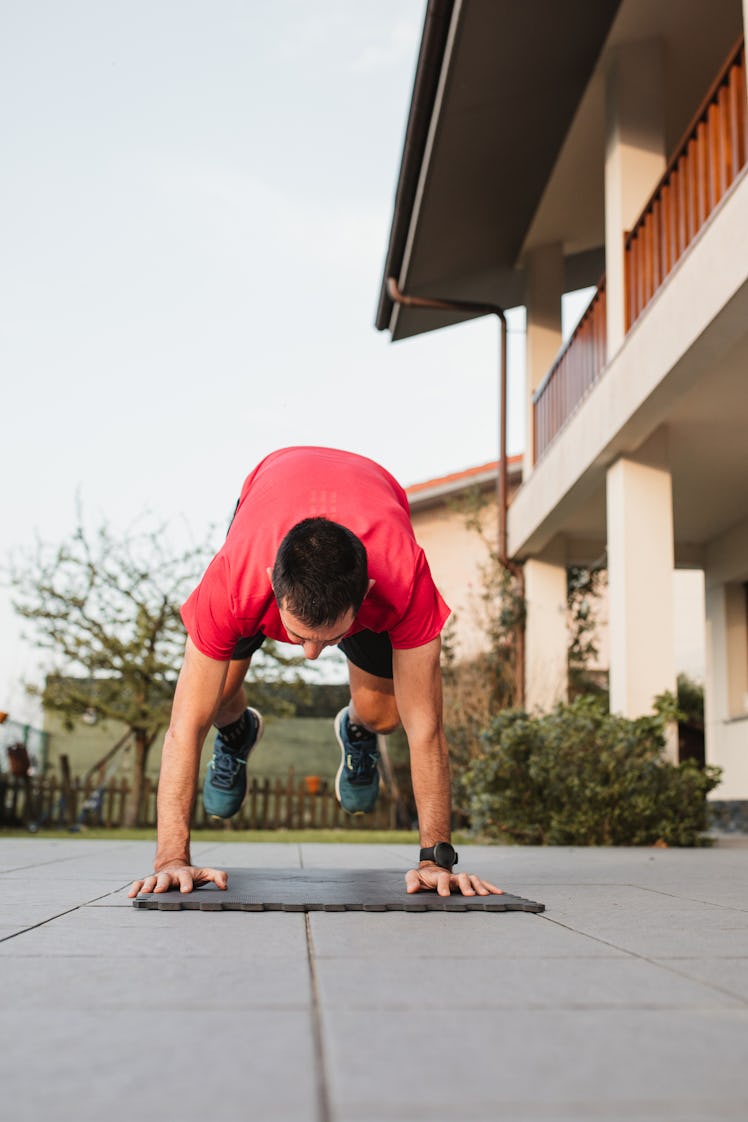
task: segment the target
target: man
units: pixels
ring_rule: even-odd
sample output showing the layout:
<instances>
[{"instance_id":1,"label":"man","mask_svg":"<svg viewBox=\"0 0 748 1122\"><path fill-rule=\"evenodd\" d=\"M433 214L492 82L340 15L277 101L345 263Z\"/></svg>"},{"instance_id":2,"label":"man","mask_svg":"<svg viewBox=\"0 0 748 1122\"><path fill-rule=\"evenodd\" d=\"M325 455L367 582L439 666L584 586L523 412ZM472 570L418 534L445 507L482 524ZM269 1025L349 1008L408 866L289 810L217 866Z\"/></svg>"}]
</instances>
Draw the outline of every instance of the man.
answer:
<instances>
[{"instance_id":1,"label":"man","mask_svg":"<svg viewBox=\"0 0 748 1122\"><path fill-rule=\"evenodd\" d=\"M442 724L440 633L450 612L432 581L427 561L413 534L405 492L386 470L365 457L328 448L300 447L279 450L266 457L246 480L225 543L181 610L188 637L163 750L158 796L158 842L153 874L133 883L129 895L178 887L184 892L209 881L225 889L227 873L191 865L189 827L203 741L211 725L218 729L202 793L207 812L226 819L237 812L246 792L246 760L262 734L262 715L246 705L243 682L253 656L266 637L301 646L305 657L314 661L327 646L338 645L348 659L351 701L336 717L335 731L342 755L335 788L342 806L351 813L371 811L379 791L377 737L402 724L407 735L422 849L418 866L406 874L406 889L483 895L502 891L473 875L451 871L458 860L450 843L451 803L448 752Z\"/></svg>"}]
</instances>

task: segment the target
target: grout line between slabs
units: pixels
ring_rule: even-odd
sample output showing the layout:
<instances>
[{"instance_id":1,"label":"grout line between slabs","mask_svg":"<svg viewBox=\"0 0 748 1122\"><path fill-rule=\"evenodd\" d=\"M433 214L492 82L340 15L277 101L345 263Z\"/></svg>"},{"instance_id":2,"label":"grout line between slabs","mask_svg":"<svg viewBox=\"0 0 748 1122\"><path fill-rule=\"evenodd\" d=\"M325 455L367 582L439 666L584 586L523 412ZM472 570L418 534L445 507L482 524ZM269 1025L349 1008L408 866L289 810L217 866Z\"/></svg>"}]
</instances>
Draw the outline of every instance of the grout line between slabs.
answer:
<instances>
[{"instance_id":1,"label":"grout line between slabs","mask_svg":"<svg viewBox=\"0 0 748 1122\"><path fill-rule=\"evenodd\" d=\"M75 905L36 923L31 924L24 928L9 935L0 937L0 943L16 938L19 936L41 927L57 919L93 904L100 900L112 895L116 892L121 892L127 883L119 888L111 890L89 900Z\"/></svg>"},{"instance_id":2,"label":"grout line between slabs","mask_svg":"<svg viewBox=\"0 0 748 1122\"><path fill-rule=\"evenodd\" d=\"M589 933L550 917L546 913L538 916L538 918L618 951L634 959L645 962L657 968L662 968L678 977L697 983L722 995L727 996L747 1006L748 1000L728 989L718 984L695 977L683 971L669 965L669 960L665 960L637 952L606 939Z\"/></svg>"},{"instance_id":3,"label":"grout line between slabs","mask_svg":"<svg viewBox=\"0 0 748 1122\"><path fill-rule=\"evenodd\" d=\"M314 955L310 913L306 912L304 918L308 961L310 977L312 1031L317 1079L317 1114L318 1122L331 1122L331 1113L327 1073L327 1059L324 1044L318 984Z\"/></svg>"}]
</instances>

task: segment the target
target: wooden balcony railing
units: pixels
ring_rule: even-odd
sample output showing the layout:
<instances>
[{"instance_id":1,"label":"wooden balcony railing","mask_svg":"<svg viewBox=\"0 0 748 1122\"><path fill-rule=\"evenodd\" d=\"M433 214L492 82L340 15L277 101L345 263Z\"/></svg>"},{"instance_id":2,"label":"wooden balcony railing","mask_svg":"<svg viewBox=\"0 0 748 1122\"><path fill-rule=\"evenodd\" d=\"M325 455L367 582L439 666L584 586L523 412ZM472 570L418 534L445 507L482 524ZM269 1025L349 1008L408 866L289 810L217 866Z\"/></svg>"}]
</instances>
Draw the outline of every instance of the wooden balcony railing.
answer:
<instances>
[{"instance_id":1,"label":"wooden balcony railing","mask_svg":"<svg viewBox=\"0 0 748 1122\"><path fill-rule=\"evenodd\" d=\"M572 335L533 396L534 432L534 459L539 459L590 388L599 377L606 363L606 308L605 283L603 279Z\"/></svg>"},{"instance_id":2,"label":"wooden balcony railing","mask_svg":"<svg viewBox=\"0 0 748 1122\"><path fill-rule=\"evenodd\" d=\"M672 157L665 172L637 222L625 239L625 274L626 330L629 330L748 162L748 127L745 44L742 38L731 53ZM604 278L579 324L534 395L534 460L538 461L604 369L606 362L606 329L605 284Z\"/></svg>"},{"instance_id":3,"label":"wooden balcony railing","mask_svg":"<svg viewBox=\"0 0 748 1122\"><path fill-rule=\"evenodd\" d=\"M748 157L748 123L746 109L746 75L745 44L740 40L701 106L635 226L625 237L626 330L632 326L746 164Z\"/></svg>"}]
</instances>

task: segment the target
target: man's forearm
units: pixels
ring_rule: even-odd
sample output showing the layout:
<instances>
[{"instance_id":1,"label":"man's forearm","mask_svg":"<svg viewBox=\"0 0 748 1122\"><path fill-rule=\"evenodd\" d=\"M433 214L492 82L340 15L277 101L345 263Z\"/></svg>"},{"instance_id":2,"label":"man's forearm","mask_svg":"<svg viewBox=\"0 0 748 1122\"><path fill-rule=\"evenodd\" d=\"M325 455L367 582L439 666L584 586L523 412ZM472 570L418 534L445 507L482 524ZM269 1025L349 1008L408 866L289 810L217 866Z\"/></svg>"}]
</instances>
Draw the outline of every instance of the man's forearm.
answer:
<instances>
[{"instance_id":1,"label":"man's forearm","mask_svg":"<svg viewBox=\"0 0 748 1122\"><path fill-rule=\"evenodd\" d=\"M393 651L393 664L395 695L403 727L407 737L410 750L411 774L418 814L421 844L428 847L440 841L450 841L451 825L451 784L448 748L443 726L440 660L441 641L438 637L422 647Z\"/></svg>"},{"instance_id":2,"label":"man's forearm","mask_svg":"<svg viewBox=\"0 0 748 1122\"><path fill-rule=\"evenodd\" d=\"M422 742L416 741L410 743L411 775L418 816L421 845L426 848L440 841L449 841L451 837L451 781L448 750L446 739L442 733Z\"/></svg>"},{"instance_id":3,"label":"man's forearm","mask_svg":"<svg viewBox=\"0 0 748 1122\"><path fill-rule=\"evenodd\" d=\"M190 863L190 824L194 802L199 761L202 743L185 744L170 729L166 735L163 750L158 792L157 809L158 813L157 850L154 866L156 871L173 862Z\"/></svg>"}]
</instances>

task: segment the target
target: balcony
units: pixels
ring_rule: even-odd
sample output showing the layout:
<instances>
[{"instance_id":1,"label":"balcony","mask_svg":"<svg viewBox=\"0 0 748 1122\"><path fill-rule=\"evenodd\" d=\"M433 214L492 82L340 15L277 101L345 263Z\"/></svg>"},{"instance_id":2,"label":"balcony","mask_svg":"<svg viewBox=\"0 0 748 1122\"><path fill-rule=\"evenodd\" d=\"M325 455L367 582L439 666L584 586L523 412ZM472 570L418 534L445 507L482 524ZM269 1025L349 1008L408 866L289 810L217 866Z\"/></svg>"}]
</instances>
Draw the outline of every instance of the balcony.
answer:
<instances>
[{"instance_id":1,"label":"balcony","mask_svg":"<svg viewBox=\"0 0 748 1122\"><path fill-rule=\"evenodd\" d=\"M626 325L628 330L636 321L710 216L746 164L748 144L746 97L745 48L742 40L729 58L686 133L635 226L625 239L626 301Z\"/></svg>"},{"instance_id":2,"label":"balcony","mask_svg":"<svg viewBox=\"0 0 748 1122\"><path fill-rule=\"evenodd\" d=\"M584 397L600 376L605 367L606 357L606 305L605 282L603 277L596 292L573 333L534 395L534 445L536 461L541 457L556 435L569 419Z\"/></svg>"},{"instance_id":3,"label":"balcony","mask_svg":"<svg viewBox=\"0 0 748 1122\"><path fill-rule=\"evenodd\" d=\"M683 138L633 229L625 237L625 268L626 331L633 326L748 163L748 127L745 46L742 38L727 60ZM580 323L533 396L534 458L538 462L594 384L603 374L606 366L606 329L605 282L603 278Z\"/></svg>"}]
</instances>

